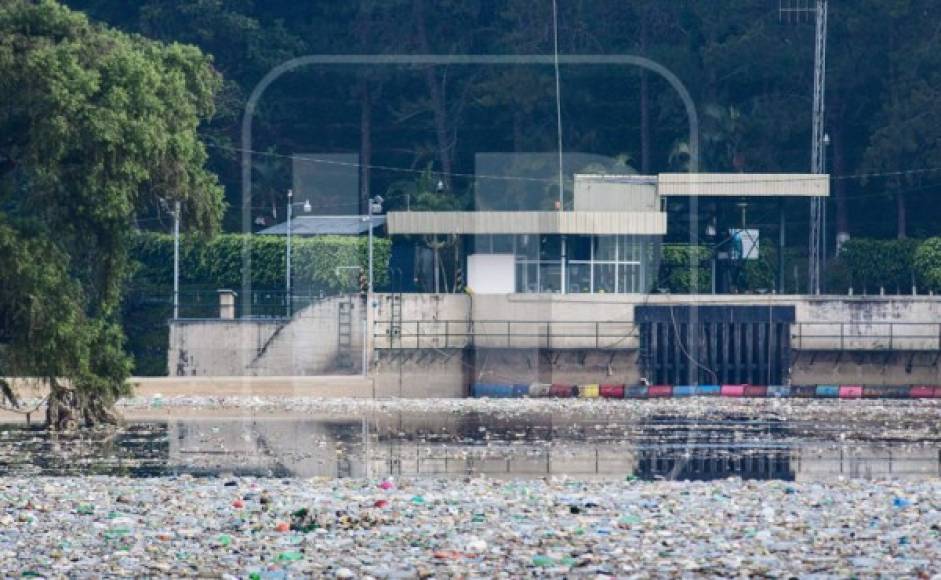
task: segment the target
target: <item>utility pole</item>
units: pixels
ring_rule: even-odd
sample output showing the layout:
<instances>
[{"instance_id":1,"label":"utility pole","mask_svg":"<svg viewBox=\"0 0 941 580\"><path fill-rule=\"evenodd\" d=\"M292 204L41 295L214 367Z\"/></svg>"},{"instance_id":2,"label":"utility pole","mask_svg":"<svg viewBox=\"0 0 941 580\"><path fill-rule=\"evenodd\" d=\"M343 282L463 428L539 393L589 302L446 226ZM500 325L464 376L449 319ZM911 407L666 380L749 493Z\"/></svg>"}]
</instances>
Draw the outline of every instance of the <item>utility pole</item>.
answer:
<instances>
[{"instance_id":1,"label":"utility pole","mask_svg":"<svg viewBox=\"0 0 941 580\"><path fill-rule=\"evenodd\" d=\"M812 127L811 174L826 174L825 150L827 141L825 130L825 92L828 0L779 0L779 20L800 23L804 17L813 13L815 18L814 73ZM808 294L821 294L821 263L825 255L824 238L823 234L826 222L826 198L812 197L810 201L810 208L808 258Z\"/></svg>"},{"instance_id":2,"label":"utility pole","mask_svg":"<svg viewBox=\"0 0 941 580\"><path fill-rule=\"evenodd\" d=\"M812 124L812 174L826 174L825 159L825 132L824 128L825 112L826 41L827 33L827 18L828 4L827 0L816 0L815 50L814 55L814 80ZM809 269L809 293L820 294L821 258L824 252L822 234L826 217L826 197L812 197L810 210Z\"/></svg>"}]
</instances>

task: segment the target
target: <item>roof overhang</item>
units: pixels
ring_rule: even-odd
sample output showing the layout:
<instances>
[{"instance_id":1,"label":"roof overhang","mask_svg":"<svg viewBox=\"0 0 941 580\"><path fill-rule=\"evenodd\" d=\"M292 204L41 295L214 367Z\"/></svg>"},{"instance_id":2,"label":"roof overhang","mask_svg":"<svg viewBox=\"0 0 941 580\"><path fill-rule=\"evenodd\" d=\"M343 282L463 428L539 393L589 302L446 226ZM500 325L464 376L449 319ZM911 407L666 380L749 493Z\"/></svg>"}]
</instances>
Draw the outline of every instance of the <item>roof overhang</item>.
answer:
<instances>
[{"instance_id":1,"label":"roof overhang","mask_svg":"<svg viewBox=\"0 0 941 580\"><path fill-rule=\"evenodd\" d=\"M738 173L668 173L658 175L658 188L657 193L661 196L741 197L829 197L829 174L808 174L788 173L784 174Z\"/></svg>"},{"instance_id":2,"label":"roof overhang","mask_svg":"<svg viewBox=\"0 0 941 580\"><path fill-rule=\"evenodd\" d=\"M369 217L359 215L337 215L319 216L302 215L291 218L292 236L341 235L359 235L367 232L369 228ZM286 221L256 232L260 235L287 235ZM386 218L382 215L373 215L372 222L374 228L379 228L385 225Z\"/></svg>"},{"instance_id":3,"label":"roof overhang","mask_svg":"<svg viewBox=\"0 0 941 580\"><path fill-rule=\"evenodd\" d=\"M434 234L477 235L500 234L555 234L588 235L662 235L666 233L667 225L666 214L662 212L531 211L415 212L388 212L387 217L387 232L392 235Z\"/></svg>"}]
</instances>

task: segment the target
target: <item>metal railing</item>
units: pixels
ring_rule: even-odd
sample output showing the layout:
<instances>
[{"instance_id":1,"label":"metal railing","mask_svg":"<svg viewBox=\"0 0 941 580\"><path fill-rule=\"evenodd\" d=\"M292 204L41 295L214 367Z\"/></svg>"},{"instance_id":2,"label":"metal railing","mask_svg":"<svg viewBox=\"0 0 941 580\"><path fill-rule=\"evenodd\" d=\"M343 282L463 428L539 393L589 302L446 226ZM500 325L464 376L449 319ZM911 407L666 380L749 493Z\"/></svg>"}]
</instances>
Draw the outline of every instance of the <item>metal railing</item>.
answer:
<instances>
[{"instance_id":1,"label":"metal railing","mask_svg":"<svg viewBox=\"0 0 941 580\"><path fill-rule=\"evenodd\" d=\"M798 322L791 325L792 348L799 350L867 350L928 351L941 350L941 323L933 322L867 322Z\"/></svg>"},{"instance_id":2,"label":"metal railing","mask_svg":"<svg viewBox=\"0 0 941 580\"><path fill-rule=\"evenodd\" d=\"M605 350L639 348L639 324L622 321L432 320L408 320L400 321L381 320L374 323L374 346L379 349L462 348L468 347L489 348L537 348L558 349L575 348ZM941 351L941 322L868 322L796 322L791 324L791 347L796 350L881 351Z\"/></svg>"},{"instance_id":3,"label":"metal railing","mask_svg":"<svg viewBox=\"0 0 941 580\"><path fill-rule=\"evenodd\" d=\"M385 320L374 322L374 346L381 349L422 348L464 348L470 346L488 348L539 348L560 349L569 348L618 349L638 349L638 326L631 322L607 321L535 321L513 320L406 320L399 322Z\"/></svg>"}]
</instances>

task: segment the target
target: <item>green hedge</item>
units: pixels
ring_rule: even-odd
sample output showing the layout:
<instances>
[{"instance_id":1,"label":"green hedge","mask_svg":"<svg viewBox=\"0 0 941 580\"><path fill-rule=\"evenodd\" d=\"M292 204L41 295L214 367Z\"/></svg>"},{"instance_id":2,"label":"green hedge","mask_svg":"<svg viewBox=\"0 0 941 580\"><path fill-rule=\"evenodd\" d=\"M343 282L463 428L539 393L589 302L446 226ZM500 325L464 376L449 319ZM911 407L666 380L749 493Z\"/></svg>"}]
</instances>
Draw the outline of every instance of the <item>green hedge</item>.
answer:
<instances>
[{"instance_id":1,"label":"green hedge","mask_svg":"<svg viewBox=\"0 0 941 580\"><path fill-rule=\"evenodd\" d=\"M240 234L221 234L208 241L200 238L186 237L181 240L180 263L180 285L203 285L215 288L238 288L242 286L243 252L248 247L252 285L279 289L285 285L285 266L286 238L279 236L248 236ZM356 291L350 285L351 273L349 267L366 268L368 263L368 242L365 236L318 236L307 238L296 237L292 241L292 285L297 288L313 289L328 294ZM173 237L165 234L143 233L136 236L131 257L139 265L131 283L172 286L173 251ZM388 267L391 251L391 242L384 238L374 238L374 285L380 288L388 283Z\"/></svg>"},{"instance_id":2,"label":"green hedge","mask_svg":"<svg viewBox=\"0 0 941 580\"><path fill-rule=\"evenodd\" d=\"M711 257L711 251L708 246L694 245L664 244L662 248L656 288L661 288L673 293L693 293L697 292L692 288L693 273L695 272L698 283L698 292L708 292L711 287L711 267L709 261ZM689 267L691 260L697 265L693 268Z\"/></svg>"},{"instance_id":3,"label":"green hedge","mask_svg":"<svg viewBox=\"0 0 941 580\"><path fill-rule=\"evenodd\" d=\"M844 270L845 283L859 292L877 292L881 287L890 293L911 291L914 276L916 283L922 274L915 265L915 256L923 242L909 239L897 240L880 240L859 238L849 240L842 246L839 258L840 265ZM844 290L838 287L835 291Z\"/></svg>"}]
</instances>

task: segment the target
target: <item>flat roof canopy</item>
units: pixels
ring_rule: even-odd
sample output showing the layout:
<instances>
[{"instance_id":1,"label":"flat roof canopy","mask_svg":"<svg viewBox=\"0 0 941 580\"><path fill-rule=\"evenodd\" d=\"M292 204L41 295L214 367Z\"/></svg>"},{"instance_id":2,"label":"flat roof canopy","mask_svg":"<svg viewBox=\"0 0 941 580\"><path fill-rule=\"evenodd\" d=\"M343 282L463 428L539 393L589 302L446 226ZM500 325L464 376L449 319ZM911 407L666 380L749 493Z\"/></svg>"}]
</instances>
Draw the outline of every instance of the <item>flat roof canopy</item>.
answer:
<instances>
[{"instance_id":1,"label":"flat roof canopy","mask_svg":"<svg viewBox=\"0 0 941 580\"><path fill-rule=\"evenodd\" d=\"M293 217L291 222L292 230L292 235L301 236L326 235L357 235L367 232L369 228L368 218L358 215L346 216L342 215L332 216L316 216L302 215ZM256 232L260 235L287 235L286 221ZM384 225L386 220L385 216L375 215L373 219L373 228L378 228Z\"/></svg>"},{"instance_id":2,"label":"flat roof canopy","mask_svg":"<svg viewBox=\"0 0 941 580\"><path fill-rule=\"evenodd\" d=\"M667 229L666 213L660 212L606 212L584 211L488 211L466 212L432 212L414 211L410 212L388 212L387 217L387 232L392 235L427 234L481 235L496 234L555 234L588 235L664 235Z\"/></svg>"},{"instance_id":3,"label":"flat roof canopy","mask_svg":"<svg viewBox=\"0 0 941 580\"><path fill-rule=\"evenodd\" d=\"M805 174L717 173L667 173L658 175L657 186L657 194L662 196L769 197L829 197L829 174Z\"/></svg>"}]
</instances>

